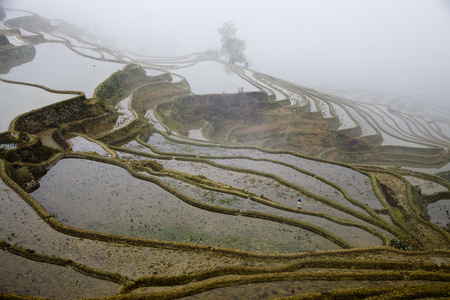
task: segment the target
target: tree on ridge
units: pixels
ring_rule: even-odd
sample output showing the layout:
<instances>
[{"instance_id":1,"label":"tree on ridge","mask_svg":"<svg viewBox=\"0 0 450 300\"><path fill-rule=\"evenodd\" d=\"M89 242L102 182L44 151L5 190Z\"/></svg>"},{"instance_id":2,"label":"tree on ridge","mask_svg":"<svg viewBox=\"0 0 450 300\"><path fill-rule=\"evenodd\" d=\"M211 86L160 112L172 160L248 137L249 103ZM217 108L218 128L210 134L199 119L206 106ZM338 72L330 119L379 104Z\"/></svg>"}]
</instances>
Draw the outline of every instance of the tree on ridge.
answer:
<instances>
[{"instance_id":1,"label":"tree on ridge","mask_svg":"<svg viewBox=\"0 0 450 300\"><path fill-rule=\"evenodd\" d=\"M225 60L233 64L237 62L246 63L246 57L244 52L246 47L246 41L237 37L236 38L237 29L233 21L229 21L222 24L222 25L218 30L219 34L221 35L222 51L225 55Z\"/></svg>"}]
</instances>

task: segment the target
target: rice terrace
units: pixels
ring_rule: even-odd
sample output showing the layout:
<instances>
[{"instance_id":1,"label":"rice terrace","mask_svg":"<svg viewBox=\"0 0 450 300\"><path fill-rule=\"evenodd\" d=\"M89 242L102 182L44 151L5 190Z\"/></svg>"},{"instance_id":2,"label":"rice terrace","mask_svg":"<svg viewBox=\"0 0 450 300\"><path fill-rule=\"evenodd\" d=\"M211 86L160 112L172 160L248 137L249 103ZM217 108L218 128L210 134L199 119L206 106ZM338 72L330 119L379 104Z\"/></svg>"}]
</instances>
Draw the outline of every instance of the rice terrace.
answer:
<instances>
[{"instance_id":1,"label":"rice terrace","mask_svg":"<svg viewBox=\"0 0 450 300\"><path fill-rule=\"evenodd\" d=\"M393 96L359 91L318 90L255 71L243 64L228 62L213 50L177 57L147 57L119 51L97 42L87 33L62 21L49 20L31 12L0 8L0 93L3 100L0 115L0 257L0 299L323 299L436 299L450 296L450 154L450 113L425 104L404 110L396 106Z\"/></svg>"}]
</instances>

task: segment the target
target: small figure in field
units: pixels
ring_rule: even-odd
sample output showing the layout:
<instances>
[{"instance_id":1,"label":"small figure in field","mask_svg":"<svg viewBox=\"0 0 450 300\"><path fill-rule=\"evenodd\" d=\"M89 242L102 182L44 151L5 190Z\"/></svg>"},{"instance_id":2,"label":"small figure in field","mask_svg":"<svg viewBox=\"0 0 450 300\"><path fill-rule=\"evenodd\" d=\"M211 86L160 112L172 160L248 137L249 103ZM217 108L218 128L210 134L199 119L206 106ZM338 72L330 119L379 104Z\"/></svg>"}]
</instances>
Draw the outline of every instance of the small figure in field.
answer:
<instances>
[{"instance_id":1,"label":"small figure in field","mask_svg":"<svg viewBox=\"0 0 450 300\"><path fill-rule=\"evenodd\" d=\"M297 204L297 209L302 209L302 204L301 199L298 199Z\"/></svg>"}]
</instances>

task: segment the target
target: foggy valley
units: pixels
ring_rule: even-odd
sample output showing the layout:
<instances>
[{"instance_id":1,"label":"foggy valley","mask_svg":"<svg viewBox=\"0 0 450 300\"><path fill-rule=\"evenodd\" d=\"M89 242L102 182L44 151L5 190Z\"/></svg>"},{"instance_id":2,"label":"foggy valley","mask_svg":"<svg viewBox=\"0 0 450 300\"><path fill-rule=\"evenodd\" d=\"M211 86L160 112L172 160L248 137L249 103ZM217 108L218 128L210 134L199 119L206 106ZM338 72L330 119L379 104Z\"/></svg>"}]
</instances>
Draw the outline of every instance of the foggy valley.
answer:
<instances>
[{"instance_id":1,"label":"foggy valley","mask_svg":"<svg viewBox=\"0 0 450 300\"><path fill-rule=\"evenodd\" d=\"M450 2L443 0L319 0L279 1L133 0L128 2L101 0L0 0L0 299L220 299L404 299L440 298L449 296L450 229Z\"/></svg>"},{"instance_id":2,"label":"foggy valley","mask_svg":"<svg viewBox=\"0 0 450 300\"><path fill-rule=\"evenodd\" d=\"M427 96L436 95L430 100L438 100L447 104L450 96L450 41L448 37L450 30L450 4L446 0L432 1L409 0L355 1L351 0L337 1L322 0L318 1L258 1L257 5L252 1L132 1L124 6L124 2L101 0L93 1L79 0L57 1L3 0L4 7L27 9L50 19L61 19L92 32L124 49L137 54L152 56L180 56L209 49L216 50L221 48L217 28L226 21L233 21L238 29L238 35L247 42L246 52L252 69L273 75L292 82L316 88L337 87L343 89L355 89L408 95L425 92Z\"/></svg>"}]
</instances>

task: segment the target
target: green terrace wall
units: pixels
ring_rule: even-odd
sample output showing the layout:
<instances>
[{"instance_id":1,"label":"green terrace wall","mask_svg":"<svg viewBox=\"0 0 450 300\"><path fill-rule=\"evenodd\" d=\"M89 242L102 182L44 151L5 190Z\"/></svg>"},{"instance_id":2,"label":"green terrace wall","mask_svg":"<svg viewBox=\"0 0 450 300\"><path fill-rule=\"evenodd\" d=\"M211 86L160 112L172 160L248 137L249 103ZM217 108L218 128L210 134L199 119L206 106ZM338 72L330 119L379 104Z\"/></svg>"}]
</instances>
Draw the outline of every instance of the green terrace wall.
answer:
<instances>
[{"instance_id":1,"label":"green terrace wall","mask_svg":"<svg viewBox=\"0 0 450 300\"><path fill-rule=\"evenodd\" d=\"M84 95L79 95L79 96L31 111L21 115L15 119L13 129L17 131L35 133L51 127L59 127L60 125L78 120L96 116L97 112L96 108L92 105L88 104Z\"/></svg>"}]
</instances>

